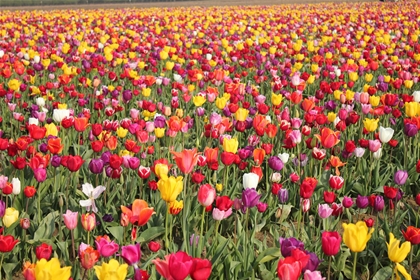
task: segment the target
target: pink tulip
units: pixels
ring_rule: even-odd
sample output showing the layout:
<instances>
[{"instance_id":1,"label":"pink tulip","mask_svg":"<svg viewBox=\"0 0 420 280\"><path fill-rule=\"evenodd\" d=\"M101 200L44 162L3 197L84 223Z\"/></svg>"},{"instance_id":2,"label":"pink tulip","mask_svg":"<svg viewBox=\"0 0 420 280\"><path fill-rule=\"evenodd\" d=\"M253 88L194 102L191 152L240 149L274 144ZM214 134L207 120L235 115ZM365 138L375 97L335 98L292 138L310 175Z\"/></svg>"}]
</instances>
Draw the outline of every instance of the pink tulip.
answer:
<instances>
[{"instance_id":1,"label":"pink tulip","mask_svg":"<svg viewBox=\"0 0 420 280\"><path fill-rule=\"evenodd\" d=\"M65 222L66 227L70 230L72 230L76 228L77 227L78 219L78 212L73 212L69 210L68 209L64 215L63 213L64 224Z\"/></svg>"},{"instance_id":2,"label":"pink tulip","mask_svg":"<svg viewBox=\"0 0 420 280\"><path fill-rule=\"evenodd\" d=\"M102 257L109 257L115 254L119 249L119 245L114 242L115 241L110 241L109 237L102 237L95 240L96 248L99 252Z\"/></svg>"},{"instance_id":3,"label":"pink tulip","mask_svg":"<svg viewBox=\"0 0 420 280\"><path fill-rule=\"evenodd\" d=\"M216 195L216 190L209 184L205 184L201 186L200 187L198 191L198 196L197 194L198 201L202 206L207 207L211 205L215 199Z\"/></svg>"},{"instance_id":4,"label":"pink tulip","mask_svg":"<svg viewBox=\"0 0 420 280\"><path fill-rule=\"evenodd\" d=\"M127 264L131 266L136 264L140 261L141 257L141 251L140 244L135 244L137 245L133 245L123 246L122 249L121 255L124 260Z\"/></svg>"}]
</instances>

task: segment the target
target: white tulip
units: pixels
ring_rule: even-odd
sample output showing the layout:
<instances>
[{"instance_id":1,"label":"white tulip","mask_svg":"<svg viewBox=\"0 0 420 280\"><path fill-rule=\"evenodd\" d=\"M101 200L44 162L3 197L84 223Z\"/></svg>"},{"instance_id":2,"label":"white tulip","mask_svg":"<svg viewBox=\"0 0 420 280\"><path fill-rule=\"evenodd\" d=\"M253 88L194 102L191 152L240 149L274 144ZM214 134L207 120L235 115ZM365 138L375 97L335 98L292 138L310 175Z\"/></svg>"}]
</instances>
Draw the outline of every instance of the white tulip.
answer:
<instances>
[{"instance_id":1,"label":"white tulip","mask_svg":"<svg viewBox=\"0 0 420 280\"><path fill-rule=\"evenodd\" d=\"M382 148L380 148L375 152L373 154L373 158L376 159L380 159L382 155Z\"/></svg>"},{"instance_id":2,"label":"white tulip","mask_svg":"<svg viewBox=\"0 0 420 280\"><path fill-rule=\"evenodd\" d=\"M414 91L412 95L414 97L414 101L416 102L420 102L420 91Z\"/></svg>"},{"instance_id":3,"label":"white tulip","mask_svg":"<svg viewBox=\"0 0 420 280\"><path fill-rule=\"evenodd\" d=\"M394 130L391 128L385 128L381 126L379 128L379 138L382 143L387 143L391 140L394 133Z\"/></svg>"},{"instance_id":4,"label":"white tulip","mask_svg":"<svg viewBox=\"0 0 420 280\"><path fill-rule=\"evenodd\" d=\"M290 156L288 153L287 153L281 153L283 154L278 154L278 156L285 165L288 161Z\"/></svg>"},{"instance_id":5,"label":"white tulip","mask_svg":"<svg viewBox=\"0 0 420 280\"><path fill-rule=\"evenodd\" d=\"M4 55L4 51L2 50L0 50L0 57L1 59Z\"/></svg>"},{"instance_id":6,"label":"white tulip","mask_svg":"<svg viewBox=\"0 0 420 280\"><path fill-rule=\"evenodd\" d=\"M253 188L251 189L256 189L257 186L259 181L259 177L257 174L253 173L245 173L243 176L243 185L244 189L248 189Z\"/></svg>"},{"instance_id":7,"label":"white tulip","mask_svg":"<svg viewBox=\"0 0 420 280\"><path fill-rule=\"evenodd\" d=\"M28 123L29 125L34 124L38 126L39 124L39 120L36 118L32 118L31 116L28 120Z\"/></svg>"},{"instance_id":8,"label":"white tulip","mask_svg":"<svg viewBox=\"0 0 420 280\"><path fill-rule=\"evenodd\" d=\"M15 195L16 195L20 194L21 190L21 183L19 179L17 178L13 178L11 182L13 187L12 193Z\"/></svg>"},{"instance_id":9,"label":"white tulip","mask_svg":"<svg viewBox=\"0 0 420 280\"><path fill-rule=\"evenodd\" d=\"M40 56L39 55L35 55L33 59L33 60L35 63L39 63L40 61Z\"/></svg>"},{"instance_id":10,"label":"white tulip","mask_svg":"<svg viewBox=\"0 0 420 280\"><path fill-rule=\"evenodd\" d=\"M61 122L65 117L69 117L70 115L70 110L66 109L54 109L53 112L53 118L55 122L61 123Z\"/></svg>"},{"instance_id":11,"label":"white tulip","mask_svg":"<svg viewBox=\"0 0 420 280\"><path fill-rule=\"evenodd\" d=\"M206 58L208 61L212 59L212 54L206 54Z\"/></svg>"},{"instance_id":12,"label":"white tulip","mask_svg":"<svg viewBox=\"0 0 420 280\"><path fill-rule=\"evenodd\" d=\"M36 98L36 104L40 107L44 107L45 105L45 99L41 97L37 97L39 98Z\"/></svg>"},{"instance_id":13,"label":"white tulip","mask_svg":"<svg viewBox=\"0 0 420 280\"><path fill-rule=\"evenodd\" d=\"M173 77L174 75L174 80L177 82L181 82L182 80L182 76L178 74L174 74Z\"/></svg>"}]
</instances>

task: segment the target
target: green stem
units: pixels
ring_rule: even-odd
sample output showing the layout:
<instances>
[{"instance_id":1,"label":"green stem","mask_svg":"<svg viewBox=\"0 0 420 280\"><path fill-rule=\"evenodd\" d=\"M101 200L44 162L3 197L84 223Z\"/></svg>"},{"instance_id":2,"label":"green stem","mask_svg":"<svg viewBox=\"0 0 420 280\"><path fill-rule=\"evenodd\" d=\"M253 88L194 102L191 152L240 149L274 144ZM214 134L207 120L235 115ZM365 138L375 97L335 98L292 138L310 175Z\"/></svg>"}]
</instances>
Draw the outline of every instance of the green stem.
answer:
<instances>
[{"instance_id":1,"label":"green stem","mask_svg":"<svg viewBox=\"0 0 420 280\"><path fill-rule=\"evenodd\" d=\"M359 253L355 252L354 257L353 269L352 274L352 279L354 280L356 279L356 275L357 259L357 254Z\"/></svg>"},{"instance_id":2,"label":"green stem","mask_svg":"<svg viewBox=\"0 0 420 280\"><path fill-rule=\"evenodd\" d=\"M197 252L196 257L200 257L201 252L203 248L204 237L203 234L204 225L205 213L206 208L204 206L203 208L201 220L201 229L200 234L199 245L197 249Z\"/></svg>"},{"instance_id":3,"label":"green stem","mask_svg":"<svg viewBox=\"0 0 420 280\"><path fill-rule=\"evenodd\" d=\"M184 178L183 195L184 204L183 215L183 221L182 225L183 235L183 247L182 245L183 250L186 250L186 252L189 252L189 245L188 232L187 217L189 213L189 207L190 207L189 203L189 199L187 199L187 188L188 174L186 174Z\"/></svg>"},{"instance_id":4,"label":"green stem","mask_svg":"<svg viewBox=\"0 0 420 280\"><path fill-rule=\"evenodd\" d=\"M1 256L0 265L0 280L2 279L2 274L1 270L4 258L5 253L0 254L3 256Z\"/></svg>"},{"instance_id":5,"label":"green stem","mask_svg":"<svg viewBox=\"0 0 420 280\"><path fill-rule=\"evenodd\" d=\"M71 236L72 246L72 248L73 262L76 258L75 247L74 235L74 231L72 229L70 232Z\"/></svg>"},{"instance_id":6,"label":"green stem","mask_svg":"<svg viewBox=\"0 0 420 280\"><path fill-rule=\"evenodd\" d=\"M412 247L410 251L409 266L409 275L413 274L412 273L412 265L413 253L413 249Z\"/></svg>"},{"instance_id":7,"label":"green stem","mask_svg":"<svg viewBox=\"0 0 420 280\"><path fill-rule=\"evenodd\" d=\"M40 194L39 192L37 196L38 204L38 224L42 223L41 222L41 199Z\"/></svg>"},{"instance_id":8,"label":"green stem","mask_svg":"<svg viewBox=\"0 0 420 280\"><path fill-rule=\"evenodd\" d=\"M168 236L168 228L169 212L169 203L165 204L167 205L166 213L165 224L165 247L168 254L169 243Z\"/></svg>"},{"instance_id":9,"label":"green stem","mask_svg":"<svg viewBox=\"0 0 420 280\"><path fill-rule=\"evenodd\" d=\"M220 223L221 222L217 220L215 224L215 230L214 245L214 250L216 250L218 237L218 228Z\"/></svg>"},{"instance_id":10,"label":"green stem","mask_svg":"<svg viewBox=\"0 0 420 280\"><path fill-rule=\"evenodd\" d=\"M329 255L328 269L327 280L330 280L331 268L331 261L332 257L330 256Z\"/></svg>"}]
</instances>

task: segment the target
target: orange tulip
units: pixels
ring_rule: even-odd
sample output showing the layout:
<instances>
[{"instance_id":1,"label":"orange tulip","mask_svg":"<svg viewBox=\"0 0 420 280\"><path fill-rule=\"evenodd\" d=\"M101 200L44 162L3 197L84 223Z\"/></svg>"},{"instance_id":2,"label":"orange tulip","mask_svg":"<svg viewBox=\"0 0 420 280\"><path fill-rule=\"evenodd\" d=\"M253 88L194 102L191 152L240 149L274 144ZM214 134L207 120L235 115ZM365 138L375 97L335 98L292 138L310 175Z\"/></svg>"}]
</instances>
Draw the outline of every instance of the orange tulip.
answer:
<instances>
[{"instance_id":1,"label":"orange tulip","mask_svg":"<svg viewBox=\"0 0 420 280\"><path fill-rule=\"evenodd\" d=\"M47 146L48 150L53 154L58 154L62 152L64 145L61 144L61 139L59 138L54 138L56 139L50 138L48 141Z\"/></svg>"},{"instance_id":2,"label":"orange tulip","mask_svg":"<svg viewBox=\"0 0 420 280\"><path fill-rule=\"evenodd\" d=\"M131 210L125 206L121 206L121 211L122 209L123 214L127 215L128 218L131 223L138 226L142 226L146 224L154 212L154 210L152 207L148 207L148 203L146 201L139 199L135 199L132 205L132 209Z\"/></svg>"},{"instance_id":3,"label":"orange tulip","mask_svg":"<svg viewBox=\"0 0 420 280\"><path fill-rule=\"evenodd\" d=\"M266 153L265 154L265 150L260 148L255 148L257 149L254 149L253 153L254 161L258 166L262 164Z\"/></svg>"},{"instance_id":4,"label":"orange tulip","mask_svg":"<svg viewBox=\"0 0 420 280\"><path fill-rule=\"evenodd\" d=\"M84 117L80 117L82 118L74 118L74 126L75 130L79 132L83 132L89 125L89 121L88 118Z\"/></svg>"},{"instance_id":5,"label":"orange tulip","mask_svg":"<svg viewBox=\"0 0 420 280\"><path fill-rule=\"evenodd\" d=\"M170 152L174 155L174 159L178 167L184 174L188 174L192 172L193 169L197 163L198 157L197 149L196 148L191 150L189 149L185 149L181 152L178 152L172 151Z\"/></svg>"},{"instance_id":6,"label":"orange tulip","mask_svg":"<svg viewBox=\"0 0 420 280\"><path fill-rule=\"evenodd\" d=\"M331 156L330 160L329 161L331 165L331 166L336 168L336 175L339 176L340 176L340 172L339 172L338 168L344 166L346 163L341 162L340 158L336 156Z\"/></svg>"},{"instance_id":7,"label":"orange tulip","mask_svg":"<svg viewBox=\"0 0 420 280\"><path fill-rule=\"evenodd\" d=\"M256 115L253 120L253 127L255 130L257 134L257 135L262 136L264 135L265 129L269 122L264 115Z\"/></svg>"},{"instance_id":8,"label":"orange tulip","mask_svg":"<svg viewBox=\"0 0 420 280\"><path fill-rule=\"evenodd\" d=\"M320 142L323 147L327 149L331 148L337 144L338 144L340 140L338 138L340 134L339 130L335 132L330 129L326 127L323 127L321 131L321 135L316 134L315 136Z\"/></svg>"},{"instance_id":9,"label":"orange tulip","mask_svg":"<svg viewBox=\"0 0 420 280\"><path fill-rule=\"evenodd\" d=\"M305 112L309 112L311 110L315 107L314 101L313 101L309 99L305 98L301 103L301 107Z\"/></svg>"}]
</instances>

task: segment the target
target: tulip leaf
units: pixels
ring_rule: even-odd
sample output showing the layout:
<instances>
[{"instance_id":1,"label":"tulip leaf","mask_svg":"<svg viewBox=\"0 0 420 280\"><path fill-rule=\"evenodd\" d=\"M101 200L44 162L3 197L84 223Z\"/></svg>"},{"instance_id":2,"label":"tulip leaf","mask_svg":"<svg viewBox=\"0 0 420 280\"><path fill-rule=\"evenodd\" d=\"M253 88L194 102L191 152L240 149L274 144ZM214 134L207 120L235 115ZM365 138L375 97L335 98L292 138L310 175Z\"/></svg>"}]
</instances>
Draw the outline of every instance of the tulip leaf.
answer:
<instances>
[{"instance_id":1,"label":"tulip leaf","mask_svg":"<svg viewBox=\"0 0 420 280\"><path fill-rule=\"evenodd\" d=\"M47 239L51 238L55 229L55 221L58 216L59 216L58 211L57 211L50 213L43 219L38 227L38 228L34 234L34 241L39 241L42 239Z\"/></svg>"},{"instance_id":2,"label":"tulip leaf","mask_svg":"<svg viewBox=\"0 0 420 280\"><path fill-rule=\"evenodd\" d=\"M142 232L138 238L137 238L136 242L141 243L147 242L152 240L158 237L163 234L164 234L165 230L165 228L163 227L151 227L153 228L149 228Z\"/></svg>"},{"instance_id":3,"label":"tulip leaf","mask_svg":"<svg viewBox=\"0 0 420 280\"><path fill-rule=\"evenodd\" d=\"M4 263L2 266L3 269L6 273L6 275L13 275L13 271L16 266L17 266L18 262L10 262L8 263Z\"/></svg>"},{"instance_id":4,"label":"tulip leaf","mask_svg":"<svg viewBox=\"0 0 420 280\"><path fill-rule=\"evenodd\" d=\"M113 226L115 227L110 227L106 229L116 238L119 243L123 242L124 228L121 226Z\"/></svg>"},{"instance_id":5,"label":"tulip leaf","mask_svg":"<svg viewBox=\"0 0 420 280\"><path fill-rule=\"evenodd\" d=\"M277 259L281 256L281 252L280 252L279 248L269 248L267 249L259 255L255 262L257 264L262 264L272 260Z\"/></svg>"},{"instance_id":6,"label":"tulip leaf","mask_svg":"<svg viewBox=\"0 0 420 280\"><path fill-rule=\"evenodd\" d=\"M339 259L335 262L336 266L335 269L338 271L343 271L345 267L345 264L347 259L351 254L349 249L345 249L347 250L342 251L338 258Z\"/></svg>"},{"instance_id":7,"label":"tulip leaf","mask_svg":"<svg viewBox=\"0 0 420 280\"><path fill-rule=\"evenodd\" d=\"M377 271L372 280L376 280L389 279L392 275L392 268L388 266L387 267L383 267Z\"/></svg>"},{"instance_id":8,"label":"tulip leaf","mask_svg":"<svg viewBox=\"0 0 420 280\"><path fill-rule=\"evenodd\" d=\"M225 249L228 244L229 240L222 237L219 237L218 240L218 245L212 258L211 263L214 264L216 263L221 256Z\"/></svg>"}]
</instances>

